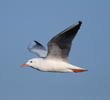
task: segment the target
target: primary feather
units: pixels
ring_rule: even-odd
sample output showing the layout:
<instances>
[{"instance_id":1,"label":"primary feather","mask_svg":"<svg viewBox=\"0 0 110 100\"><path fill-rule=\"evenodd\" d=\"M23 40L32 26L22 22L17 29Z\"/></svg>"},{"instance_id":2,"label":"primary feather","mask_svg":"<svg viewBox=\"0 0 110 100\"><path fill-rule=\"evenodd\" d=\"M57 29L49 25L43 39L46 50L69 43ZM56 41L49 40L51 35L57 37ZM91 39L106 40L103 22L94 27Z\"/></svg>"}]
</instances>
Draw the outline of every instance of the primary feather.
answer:
<instances>
[{"instance_id":1,"label":"primary feather","mask_svg":"<svg viewBox=\"0 0 110 100\"><path fill-rule=\"evenodd\" d=\"M46 57L47 53L47 52L44 46L38 42L36 41L34 41L28 46L28 50L33 53L40 57Z\"/></svg>"}]
</instances>

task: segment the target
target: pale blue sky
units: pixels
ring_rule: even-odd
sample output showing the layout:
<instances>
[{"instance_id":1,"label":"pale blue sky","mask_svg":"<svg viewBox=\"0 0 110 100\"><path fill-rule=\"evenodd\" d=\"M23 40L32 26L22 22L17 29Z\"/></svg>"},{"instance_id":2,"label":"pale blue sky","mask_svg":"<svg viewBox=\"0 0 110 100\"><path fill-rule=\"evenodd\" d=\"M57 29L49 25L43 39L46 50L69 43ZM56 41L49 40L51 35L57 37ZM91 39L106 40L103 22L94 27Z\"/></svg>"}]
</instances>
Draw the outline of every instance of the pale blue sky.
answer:
<instances>
[{"instance_id":1,"label":"pale blue sky","mask_svg":"<svg viewBox=\"0 0 110 100\"><path fill-rule=\"evenodd\" d=\"M0 100L110 100L110 0L51 0L0 0L0 35L1 33L0 40L0 61L1 59L0 66ZM75 74L77 73L58 73L40 72L34 69L28 67L20 68L19 66L29 59L37 56L27 51L27 46L31 41L36 40L42 43L46 46L47 42L55 35L64 29L71 25L75 23L80 20L83 22L82 26L73 42L73 43L69 58L69 62L74 65L76 65L88 69L88 72L81 73Z\"/></svg>"}]
</instances>

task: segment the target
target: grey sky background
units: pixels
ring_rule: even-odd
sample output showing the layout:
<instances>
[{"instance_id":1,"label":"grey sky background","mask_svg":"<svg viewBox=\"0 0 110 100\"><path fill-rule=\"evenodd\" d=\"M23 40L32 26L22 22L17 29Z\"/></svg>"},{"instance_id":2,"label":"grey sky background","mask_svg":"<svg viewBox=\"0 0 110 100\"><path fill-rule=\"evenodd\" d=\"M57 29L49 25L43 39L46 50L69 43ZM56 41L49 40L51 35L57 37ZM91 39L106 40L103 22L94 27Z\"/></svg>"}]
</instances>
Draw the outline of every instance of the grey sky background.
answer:
<instances>
[{"instance_id":1,"label":"grey sky background","mask_svg":"<svg viewBox=\"0 0 110 100\"><path fill-rule=\"evenodd\" d=\"M55 1L49 0L1 0L0 3L0 63L0 100L110 100L110 10L110 0L53 0ZM34 69L28 67L20 68L19 66L24 63L29 59L36 57L36 55L30 53L27 49L27 45L34 40L39 41L47 47L47 42L55 35L69 26L78 22L80 19L83 23L78 33L73 42L69 58L69 62L74 65L88 69L88 72L80 73L58 73L40 72Z\"/></svg>"}]
</instances>

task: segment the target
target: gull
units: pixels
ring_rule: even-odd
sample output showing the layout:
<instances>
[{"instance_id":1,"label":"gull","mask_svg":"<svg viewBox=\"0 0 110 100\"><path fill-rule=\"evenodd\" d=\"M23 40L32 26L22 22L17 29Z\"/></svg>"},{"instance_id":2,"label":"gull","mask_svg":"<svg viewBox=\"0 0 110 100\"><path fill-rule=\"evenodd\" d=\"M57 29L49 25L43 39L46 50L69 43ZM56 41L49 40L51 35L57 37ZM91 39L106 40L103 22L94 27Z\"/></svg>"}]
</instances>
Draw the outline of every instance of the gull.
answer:
<instances>
[{"instance_id":1,"label":"gull","mask_svg":"<svg viewBox=\"0 0 110 100\"><path fill-rule=\"evenodd\" d=\"M48 51L46 51L45 47L40 43L36 41L35 41L28 46L28 50L33 53L35 53L38 57L39 55L39 58L35 58L28 60L25 64L21 65L21 67L28 66L29 66L40 71L47 72L77 72L75 73L87 71L86 69L78 67L69 63L68 60L69 53L71 48L72 42L72 41L76 35L78 31L79 30L82 23L80 20L77 24L73 25L72 25L52 38L48 43Z\"/></svg>"}]
</instances>

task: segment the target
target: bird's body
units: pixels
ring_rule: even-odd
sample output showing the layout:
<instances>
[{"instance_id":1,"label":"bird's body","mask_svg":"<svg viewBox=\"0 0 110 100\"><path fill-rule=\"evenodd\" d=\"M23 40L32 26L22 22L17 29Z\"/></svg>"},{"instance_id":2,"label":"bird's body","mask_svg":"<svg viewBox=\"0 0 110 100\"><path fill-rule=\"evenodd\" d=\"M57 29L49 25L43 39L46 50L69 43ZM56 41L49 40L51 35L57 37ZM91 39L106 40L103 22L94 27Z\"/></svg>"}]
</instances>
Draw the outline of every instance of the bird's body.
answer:
<instances>
[{"instance_id":1,"label":"bird's body","mask_svg":"<svg viewBox=\"0 0 110 100\"><path fill-rule=\"evenodd\" d=\"M73 69L84 70L84 69L70 64L61 60L55 59L47 59L39 58L36 58L29 60L34 62L33 63L34 67L32 68L34 68L41 71L52 72L73 72Z\"/></svg>"},{"instance_id":2,"label":"bird's body","mask_svg":"<svg viewBox=\"0 0 110 100\"><path fill-rule=\"evenodd\" d=\"M81 72L86 71L85 69L72 65L68 63L68 56L71 48L72 42L72 41L76 35L78 31L79 30L82 23L80 20L76 25L73 25L69 27L63 31L58 34L54 37L48 42L48 53L46 50L44 46L38 42L36 41L28 47L29 51L31 51L31 52L36 54L41 57L40 58L36 58L30 59L27 63L22 65L22 67L27 66L31 66L31 67L41 71L52 72Z\"/></svg>"}]
</instances>

